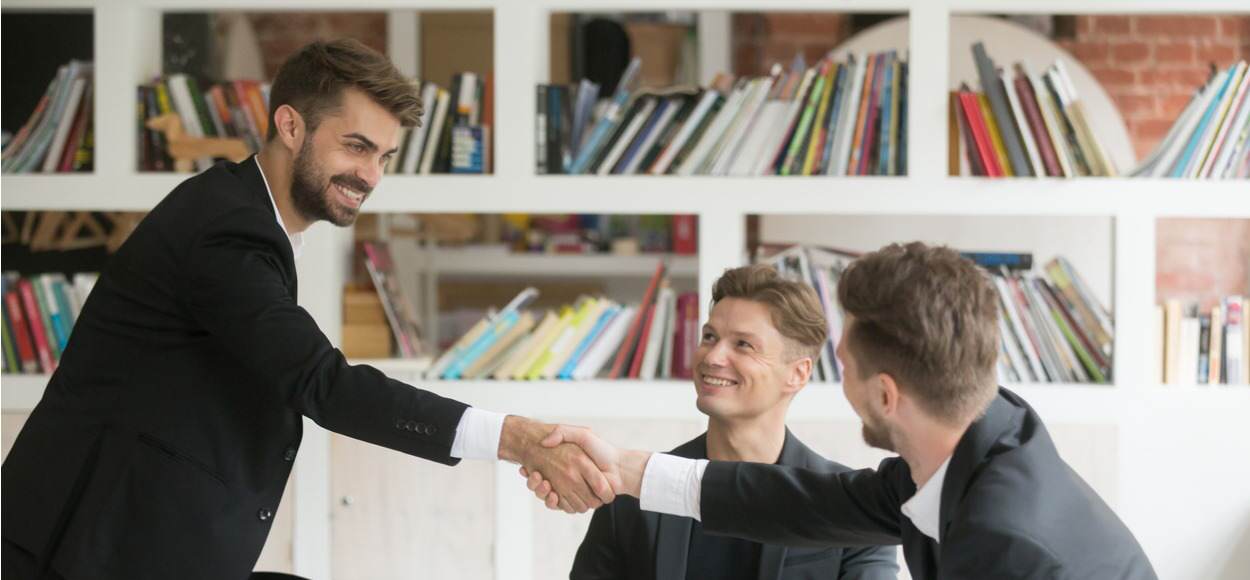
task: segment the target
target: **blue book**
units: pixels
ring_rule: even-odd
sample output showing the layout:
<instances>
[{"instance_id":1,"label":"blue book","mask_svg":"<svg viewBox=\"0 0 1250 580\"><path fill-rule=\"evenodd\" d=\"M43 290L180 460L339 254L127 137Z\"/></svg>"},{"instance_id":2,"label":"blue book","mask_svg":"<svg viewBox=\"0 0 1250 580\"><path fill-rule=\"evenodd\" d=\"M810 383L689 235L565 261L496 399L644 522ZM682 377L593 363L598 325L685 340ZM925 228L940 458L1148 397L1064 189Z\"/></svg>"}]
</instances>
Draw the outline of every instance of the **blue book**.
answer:
<instances>
[{"instance_id":1,"label":"blue book","mask_svg":"<svg viewBox=\"0 0 1250 580\"><path fill-rule=\"evenodd\" d=\"M1232 76L1232 69L1230 68L1222 82L1219 90L1211 101L1198 126L1192 134L1181 157L1173 168L1170 177L1183 177L1191 164L1193 155L1198 146L1207 126L1215 112L1219 107Z\"/></svg>"},{"instance_id":2,"label":"blue book","mask_svg":"<svg viewBox=\"0 0 1250 580\"><path fill-rule=\"evenodd\" d=\"M639 153L642 143L646 141L649 134L656 129L656 125L665 110L671 105L668 99L656 97L660 99L657 108L655 108L643 127L637 134L617 164L613 169L612 174L621 174L625 168L629 166L633 157Z\"/></svg>"},{"instance_id":3,"label":"blue book","mask_svg":"<svg viewBox=\"0 0 1250 580\"><path fill-rule=\"evenodd\" d=\"M572 379L572 375L577 365L607 325L621 310L620 305L612 305L602 313L590 331L577 346L565 364L557 374L557 379Z\"/></svg>"},{"instance_id":4,"label":"blue book","mask_svg":"<svg viewBox=\"0 0 1250 580\"><path fill-rule=\"evenodd\" d=\"M828 168L833 163L832 156L839 113L845 94L848 90L846 84L848 77L848 68L855 63L853 54L847 62L839 66L834 80L833 93L828 120L822 158L819 168L826 173Z\"/></svg>"},{"instance_id":5,"label":"blue book","mask_svg":"<svg viewBox=\"0 0 1250 580\"><path fill-rule=\"evenodd\" d=\"M606 144L612 130L619 121L623 108L628 100L640 68L640 59L635 57L631 61L617 85L613 100L603 116L596 125L586 143L579 151L569 169L569 174L582 174L586 172L589 165L598 155L599 150Z\"/></svg>"},{"instance_id":6,"label":"blue book","mask_svg":"<svg viewBox=\"0 0 1250 580\"><path fill-rule=\"evenodd\" d=\"M878 137L878 153L877 166L870 172L879 175L884 175L888 173L889 144L890 140L891 104L893 89L893 65L895 57L894 51L889 51L884 62L885 69L880 101L881 111L877 133Z\"/></svg>"},{"instance_id":7,"label":"blue book","mask_svg":"<svg viewBox=\"0 0 1250 580\"><path fill-rule=\"evenodd\" d=\"M519 321L519 315L516 309L502 314L498 319L493 322L488 330L466 349L463 355L453 362L443 374L442 379L460 379L465 369L490 348L490 346Z\"/></svg>"},{"instance_id":8,"label":"blue book","mask_svg":"<svg viewBox=\"0 0 1250 580\"><path fill-rule=\"evenodd\" d=\"M55 299L58 306L64 339L61 343L61 350L64 351L72 331L74 322L73 317L73 313L66 292L66 282L62 280L54 278L51 282L53 296L49 299Z\"/></svg>"}]
</instances>

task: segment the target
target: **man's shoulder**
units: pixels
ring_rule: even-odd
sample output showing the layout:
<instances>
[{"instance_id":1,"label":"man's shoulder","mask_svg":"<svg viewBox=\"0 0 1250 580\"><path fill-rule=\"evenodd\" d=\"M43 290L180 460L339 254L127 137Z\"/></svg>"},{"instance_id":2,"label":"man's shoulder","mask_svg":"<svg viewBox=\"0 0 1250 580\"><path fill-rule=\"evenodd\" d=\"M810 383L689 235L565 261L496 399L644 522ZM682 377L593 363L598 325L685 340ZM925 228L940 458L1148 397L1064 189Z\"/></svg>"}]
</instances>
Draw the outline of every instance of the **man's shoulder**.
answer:
<instances>
[{"instance_id":1,"label":"man's shoulder","mask_svg":"<svg viewBox=\"0 0 1250 580\"><path fill-rule=\"evenodd\" d=\"M259 186L263 190L257 191L257 183L246 174L248 169L245 164L255 162L249 160L242 163L218 163L211 168L187 179L181 183L154 208L147 218L152 221L164 224L162 228L168 231L171 227L193 237L210 225L228 219L241 225L252 224L248 229L257 229L259 233L267 234L280 231L268 222L277 223L262 181Z\"/></svg>"}]
</instances>

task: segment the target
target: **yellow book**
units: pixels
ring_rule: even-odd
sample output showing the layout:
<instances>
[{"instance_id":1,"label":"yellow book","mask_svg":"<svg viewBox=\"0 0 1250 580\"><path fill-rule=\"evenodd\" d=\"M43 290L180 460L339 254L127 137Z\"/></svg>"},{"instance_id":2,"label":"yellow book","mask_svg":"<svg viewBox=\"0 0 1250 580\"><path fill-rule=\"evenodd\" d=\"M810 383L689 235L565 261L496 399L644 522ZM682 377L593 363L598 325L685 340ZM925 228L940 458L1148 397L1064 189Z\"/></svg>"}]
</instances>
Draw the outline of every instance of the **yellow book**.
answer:
<instances>
[{"instance_id":1,"label":"yellow book","mask_svg":"<svg viewBox=\"0 0 1250 580\"><path fill-rule=\"evenodd\" d=\"M562 306L558 320L548 331L547 335L535 344L535 348L511 375L514 380L526 380L532 368L536 365L538 360L545 354L550 346L558 337L563 328L569 324L576 312L572 306Z\"/></svg>"},{"instance_id":2,"label":"yellow book","mask_svg":"<svg viewBox=\"0 0 1250 580\"><path fill-rule=\"evenodd\" d=\"M514 325L494 342L487 350L463 371L462 378L467 379L477 379L496 362L512 346L525 336L534 326L535 322L533 314L525 310Z\"/></svg>"},{"instance_id":3,"label":"yellow book","mask_svg":"<svg viewBox=\"0 0 1250 580\"><path fill-rule=\"evenodd\" d=\"M468 347L490 328L492 320L496 313L493 308L467 332L442 354L426 372L426 379L437 379L455 360L461 356Z\"/></svg>"},{"instance_id":4,"label":"yellow book","mask_svg":"<svg viewBox=\"0 0 1250 580\"><path fill-rule=\"evenodd\" d=\"M603 313L614 303L606 298L596 299L592 307L572 326L573 332L569 340L561 344L559 349L553 348L553 356L543 371L542 378L550 380L557 378L560 371L568 362L569 358L573 355L577 348L594 327Z\"/></svg>"},{"instance_id":5,"label":"yellow book","mask_svg":"<svg viewBox=\"0 0 1250 580\"><path fill-rule=\"evenodd\" d=\"M990 135L993 150L997 159L999 165L1002 169L1004 176L1014 176L1013 172L1008 160L1004 144L1000 133L991 111L988 99L984 93L977 93L979 103L987 129Z\"/></svg>"},{"instance_id":6,"label":"yellow book","mask_svg":"<svg viewBox=\"0 0 1250 580\"><path fill-rule=\"evenodd\" d=\"M541 355L525 375L528 380L534 380L548 378L548 368L561 364L562 353L566 353L573 348L570 344L579 327L599 301L592 297L583 297L575 306L575 312L567 324L563 324L555 339Z\"/></svg>"},{"instance_id":7,"label":"yellow book","mask_svg":"<svg viewBox=\"0 0 1250 580\"><path fill-rule=\"evenodd\" d=\"M816 116L814 120L806 156L803 167L802 175L812 175L815 165L819 162L823 149L823 140L828 137L826 134L828 126L824 121L828 110L830 97L840 64L835 62L829 68L822 92Z\"/></svg>"},{"instance_id":8,"label":"yellow book","mask_svg":"<svg viewBox=\"0 0 1250 580\"><path fill-rule=\"evenodd\" d=\"M524 343L508 356L507 360L491 374L492 378L499 380L509 380L530 352L535 349L535 345L546 332L558 322L559 317L553 312L548 309L542 320L530 334L522 339Z\"/></svg>"}]
</instances>

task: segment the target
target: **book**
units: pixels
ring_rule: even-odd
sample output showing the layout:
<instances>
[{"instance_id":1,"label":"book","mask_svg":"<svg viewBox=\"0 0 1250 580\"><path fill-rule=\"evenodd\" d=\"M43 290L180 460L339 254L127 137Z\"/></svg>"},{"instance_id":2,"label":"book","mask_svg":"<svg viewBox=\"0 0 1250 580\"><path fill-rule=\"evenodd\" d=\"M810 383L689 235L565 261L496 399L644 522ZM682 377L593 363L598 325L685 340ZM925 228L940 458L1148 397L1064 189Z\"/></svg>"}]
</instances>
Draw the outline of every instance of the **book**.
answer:
<instances>
[{"instance_id":1,"label":"book","mask_svg":"<svg viewBox=\"0 0 1250 580\"><path fill-rule=\"evenodd\" d=\"M414 358L422 352L420 327L414 309L402 292L388 246L382 242L363 242L362 247L365 265L382 304L401 357Z\"/></svg>"}]
</instances>

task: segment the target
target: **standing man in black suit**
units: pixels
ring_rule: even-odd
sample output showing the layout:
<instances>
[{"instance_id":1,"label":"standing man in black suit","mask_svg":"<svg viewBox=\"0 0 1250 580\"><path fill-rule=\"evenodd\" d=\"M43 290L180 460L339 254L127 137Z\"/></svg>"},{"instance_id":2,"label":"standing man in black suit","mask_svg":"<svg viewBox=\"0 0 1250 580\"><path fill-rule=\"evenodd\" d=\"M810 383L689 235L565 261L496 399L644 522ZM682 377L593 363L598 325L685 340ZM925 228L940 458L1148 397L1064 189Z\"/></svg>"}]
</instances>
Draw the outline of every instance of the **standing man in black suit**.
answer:
<instances>
[{"instance_id":1,"label":"standing man in black suit","mask_svg":"<svg viewBox=\"0 0 1250 580\"><path fill-rule=\"evenodd\" d=\"M917 243L887 246L854 262L838 281L838 299L847 316L838 354L844 365L844 394L862 420L864 439L871 445L899 453L873 469L831 474L785 466L696 460L636 451L618 451L585 430L561 427L544 443L581 442L605 469L617 492L638 496L642 509L695 517L709 532L798 546L901 543L912 578L1077 579L1156 579L1156 574L1136 539L1100 497L1061 459L1040 417L1018 395L995 385L995 366L999 348L998 297L986 274L953 250ZM540 476L531 476L530 487L551 506L556 499Z\"/></svg>"},{"instance_id":2,"label":"standing man in black suit","mask_svg":"<svg viewBox=\"0 0 1250 580\"><path fill-rule=\"evenodd\" d=\"M182 183L151 211L109 263L87 301L59 366L3 465L3 573L5 579L241 579L248 576L264 543L298 449L304 415L330 430L428 460L454 466L461 458L502 459L557 473L570 511L585 511L613 498L605 478L578 447L547 449L537 444L552 428L532 420L485 412L390 379L374 368L350 365L297 303L296 259L304 230L319 220L350 226L396 150L401 126L417 123L421 106L414 88L385 57L355 41L336 41L307 45L284 64L272 84L267 141L259 154L239 164L221 164Z\"/></svg>"},{"instance_id":3,"label":"standing man in black suit","mask_svg":"<svg viewBox=\"0 0 1250 580\"><path fill-rule=\"evenodd\" d=\"M670 452L679 457L725 461L743 461L799 467L827 474L847 472L849 468L827 460L808 448L786 428L785 419L793 397L806 386L828 335L827 322L814 291L807 285L781 278L771 266L757 265L727 270L712 287L713 306L694 355L696 407L709 418L707 432ZM570 573L571 580L730 579L755 580L890 580L897 577L896 551L892 546L794 548L704 533L702 523L692 518L641 511L635 497L618 497L615 501L596 510Z\"/></svg>"}]
</instances>

